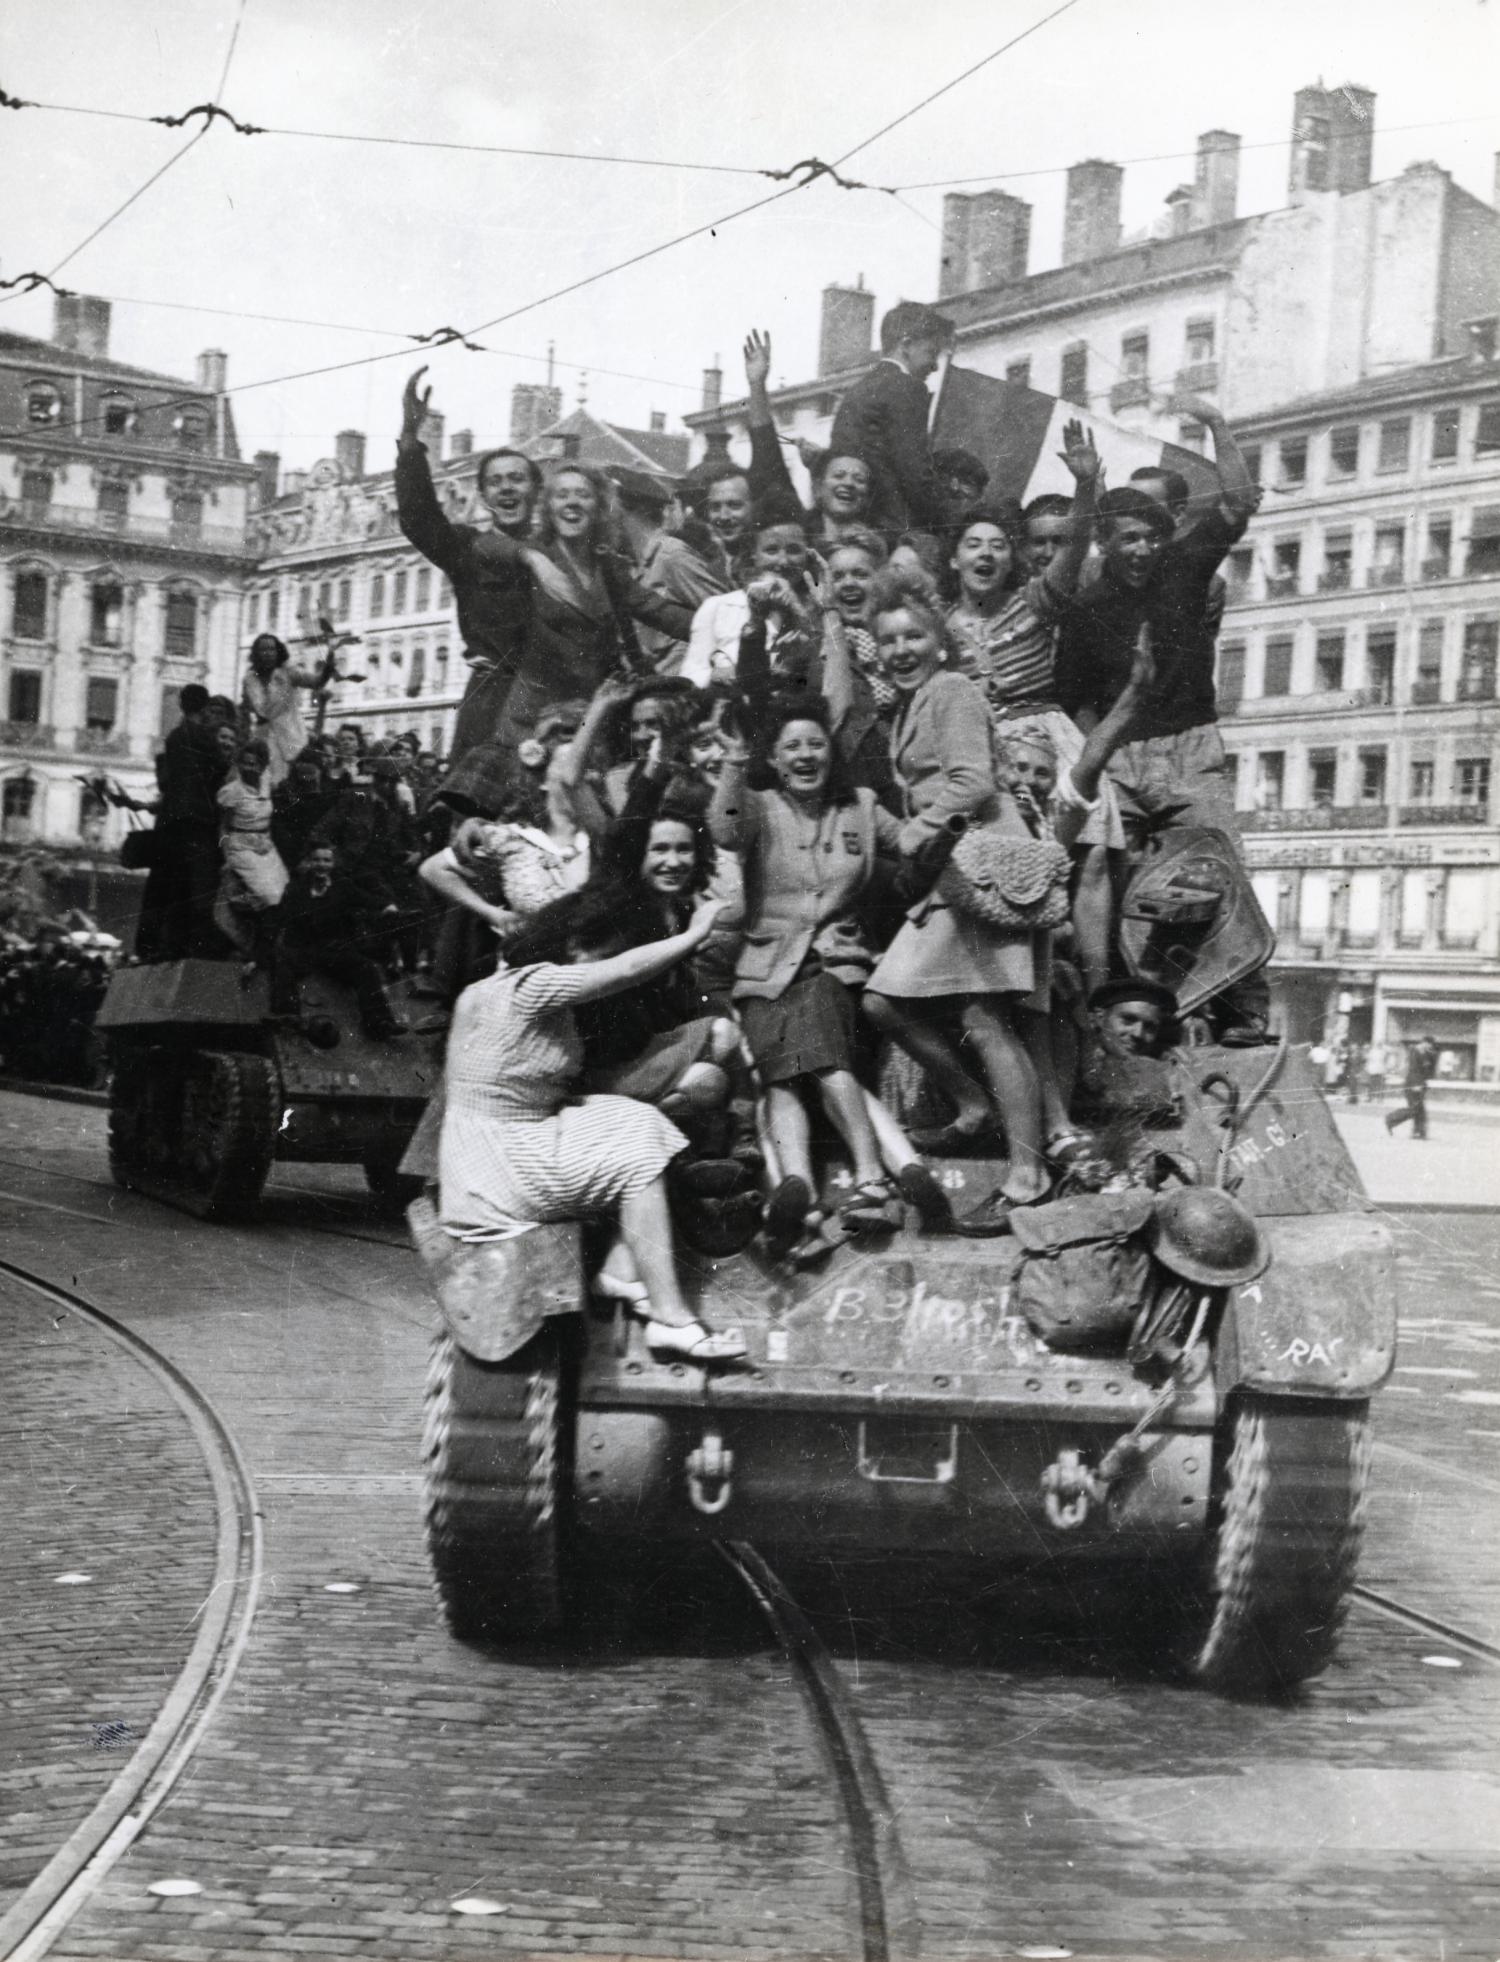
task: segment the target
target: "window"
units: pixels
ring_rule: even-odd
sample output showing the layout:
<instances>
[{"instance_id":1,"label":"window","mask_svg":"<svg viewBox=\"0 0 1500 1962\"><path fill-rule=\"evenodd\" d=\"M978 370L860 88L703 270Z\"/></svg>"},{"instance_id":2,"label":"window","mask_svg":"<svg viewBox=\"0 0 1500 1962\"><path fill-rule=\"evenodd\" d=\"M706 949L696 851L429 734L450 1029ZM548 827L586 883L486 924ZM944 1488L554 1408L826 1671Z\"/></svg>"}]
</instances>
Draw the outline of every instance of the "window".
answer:
<instances>
[{"instance_id":1,"label":"window","mask_svg":"<svg viewBox=\"0 0 1500 1962\"><path fill-rule=\"evenodd\" d=\"M1383 805L1385 801L1387 773L1387 751L1382 746L1360 750L1358 754L1358 803L1367 806Z\"/></svg>"},{"instance_id":2,"label":"window","mask_svg":"<svg viewBox=\"0 0 1500 1962\"><path fill-rule=\"evenodd\" d=\"M1294 643L1291 637L1275 637L1266 642L1264 674L1262 693L1268 697L1287 696L1291 691L1291 673Z\"/></svg>"},{"instance_id":3,"label":"window","mask_svg":"<svg viewBox=\"0 0 1500 1962\"><path fill-rule=\"evenodd\" d=\"M1384 420L1380 425L1379 437L1378 468L1382 471L1402 470L1408 467L1410 452L1410 418Z\"/></svg>"},{"instance_id":4,"label":"window","mask_svg":"<svg viewBox=\"0 0 1500 1962\"><path fill-rule=\"evenodd\" d=\"M90 644L99 647L120 648L123 638L124 592L116 581L100 580L92 586L90 598Z\"/></svg>"},{"instance_id":5,"label":"window","mask_svg":"<svg viewBox=\"0 0 1500 1962\"><path fill-rule=\"evenodd\" d=\"M1191 319L1186 323L1184 354L1185 364L1190 367L1212 361L1215 353L1216 325L1212 318Z\"/></svg>"},{"instance_id":6,"label":"window","mask_svg":"<svg viewBox=\"0 0 1500 1962\"><path fill-rule=\"evenodd\" d=\"M39 571L24 571L17 574L15 580L12 630L15 637L22 639L41 640L47 636L48 584L47 575Z\"/></svg>"},{"instance_id":7,"label":"window","mask_svg":"<svg viewBox=\"0 0 1500 1962\"><path fill-rule=\"evenodd\" d=\"M174 684L162 688L160 702L159 733L164 736L180 722L180 704L178 687Z\"/></svg>"},{"instance_id":8,"label":"window","mask_svg":"<svg viewBox=\"0 0 1500 1962\"><path fill-rule=\"evenodd\" d=\"M23 841L28 837L36 787L33 779L27 773L6 780L0 796L0 815L3 819L3 834L8 842Z\"/></svg>"},{"instance_id":9,"label":"window","mask_svg":"<svg viewBox=\"0 0 1500 1962\"><path fill-rule=\"evenodd\" d=\"M1266 921L1279 931L1284 887L1281 873L1271 870L1262 870L1251 873L1251 885L1258 905Z\"/></svg>"},{"instance_id":10,"label":"window","mask_svg":"<svg viewBox=\"0 0 1500 1962\"><path fill-rule=\"evenodd\" d=\"M208 431L208 418L201 410L188 409L179 413L173 420L173 426L179 448L196 451L201 450L206 446Z\"/></svg>"},{"instance_id":11,"label":"window","mask_svg":"<svg viewBox=\"0 0 1500 1962\"><path fill-rule=\"evenodd\" d=\"M1248 443L1240 445L1241 453L1251 482L1259 482L1261 476L1262 450L1259 444Z\"/></svg>"},{"instance_id":12,"label":"window","mask_svg":"<svg viewBox=\"0 0 1500 1962\"><path fill-rule=\"evenodd\" d=\"M1496 695L1497 654L1500 650L1500 620L1472 620L1466 623L1457 700L1471 702L1495 700Z\"/></svg>"},{"instance_id":13,"label":"window","mask_svg":"<svg viewBox=\"0 0 1500 1962\"><path fill-rule=\"evenodd\" d=\"M1380 586L1400 585L1404 579L1405 527L1401 523L1376 527L1370 584Z\"/></svg>"},{"instance_id":14,"label":"window","mask_svg":"<svg viewBox=\"0 0 1500 1962\"><path fill-rule=\"evenodd\" d=\"M425 685L426 673L426 648L420 645L414 648L405 691L408 697L415 697L421 694Z\"/></svg>"},{"instance_id":15,"label":"window","mask_svg":"<svg viewBox=\"0 0 1500 1962\"><path fill-rule=\"evenodd\" d=\"M1274 543L1272 568L1267 581L1267 597L1282 597L1297 594L1300 583L1300 539L1281 539Z\"/></svg>"},{"instance_id":16,"label":"window","mask_svg":"<svg viewBox=\"0 0 1500 1962\"><path fill-rule=\"evenodd\" d=\"M1477 946L1486 921L1486 901L1490 874L1483 868L1449 869L1444 885L1440 934L1444 946L1469 948Z\"/></svg>"},{"instance_id":17,"label":"window","mask_svg":"<svg viewBox=\"0 0 1500 1962\"><path fill-rule=\"evenodd\" d=\"M1479 508L1473 513L1466 571L1470 576L1492 576L1500 573L1500 507Z\"/></svg>"},{"instance_id":18,"label":"window","mask_svg":"<svg viewBox=\"0 0 1500 1962\"><path fill-rule=\"evenodd\" d=\"M1413 759L1409 769L1409 802L1415 805L1425 805L1432 803L1435 792L1435 763L1430 759Z\"/></svg>"},{"instance_id":19,"label":"window","mask_svg":"<svg viewBox=\"0 0 1500 1962\"><path fill-rule=\"evenodd\" d=\"M1220 645L1217 660L1217 694L1219 706L1227 711L1237 707L1244 696L1246 649L1242 641Z\"/></svg>"},{"instance_id":20,"label":"window","mask_svg":"<svg viewBox=\"0 0 1500 1962\"><path fill-rule=\"evenodd\" d=\"M1337 752L1332 750L1314 750L1308 754L1308 804L1314 808L1329 808L1334 804L1336 792Z\"/></svg>"},{"instance_id":21,"label":"window","mask_svg":"<svg viewBox=\"0 0 1500 1962\"><path fill-rule=\"evenodd\" d=\"M118 683L112 678L89 678L86 688L85 719L88 732L93 735L108 735L115 729L118 709Z\"/></svg>"},{"instance_id":22,"label":"window","mask_svg":"<svg viewBox=\"0 0 1500 1962\"><path fill-rule=\"evenodd\" d=\"M272 589L267 593L266 618L267 629L273 630L278 626L280 608L279 604L280 598L279 590Z\"/></svg>"},{"instance_id":23,"label":"window","mask_svg":"<svg viewBox=\"0 0 1500 1962\"><path fill-rule=\"evenodd\" d=\"M1149 335L1143 332L1123 336L1121 345L1122 349L1121 373L1125 378L1145 380L1149 370Z\"/></svg>"},{"instance_id":24,"label":"window","mask_svg":"<svg viewBox=\"0 0 1500 1962\"><path fill-rule=\"evenodd\" d=\"M1331 917L1331 885L1329 872L1324 871L1304 871L1301 878L1298 908L1298 937L1303 944L1320 945L1328 935Z\"/></svg>"},{"instance_id":25,"label":"window","mask_svg":"<svg viewBox=\"0 0 1500 1962\"><path fill-rule=\"evenodd\" d=\"M167 592L165 603L164 653L169 656L192 656L196 648L197 606L196 598L190 591L176 590Z\"/></svg>"},{"instance_id":26,"label":"window","mask_svg":"<svg viewBox=\"0 0 1500 1962\"><path fill-rule=\"evenodd\" d=\"M1286 437L1281 440L1279 448L1279 482L1286 486L1297 486L1306 483L1308 445L1306 437Z\"/></svg>"},{"instance_id":27,"label":"window","mask_svg":"<svg viewBox=\"0 0 1500 1962\"><path fill-rule=\"evenodd\" d=\"M202 530L204 500L201 493L193 491L176 494L172 501L172 526L174 533L182 537L196 537Z\"/></svg>"},{"instance_id":28,"label":"window","mask_svg":"<svg viewBox=\"0 0 1500 1962\"><path fill-rule=\"evenodd\" d=\"M39 723L41 712L42 677L39 672L18 670L11 673L8 694L8 719L16 724L34 725Z\"/></svg>"},{"instance_id":29,"label":"window","mask_svg":"<svg viewBox=\"0 0 1500 1962\"><path fill-rule=\"evenodd\" d=\"M1396 649L1396 631L1391 628L1372 628L1367 631L1365 658L1365 687L1375 695L1379 705L1386 706L1393 704Z\"/></svg>"},{"instance_id":30,"label":"window","mask_svg":"<svg viewBox=\"0 0 1500 1962\"><path fill-rule=\"evenodd\" d=\"M62 414L62 396L56 387L46 383L35 383L28 388L26 398L28 422L33 425L51 426L59 422Z\"/></svg>"},{"instance_id":31,"label":"window","mask_svg":"<svg viewBox=\"0 0 1500 1962\"><path fill-rule=\"evenodd\" d=\"M1347 478L1356 475L1359 467L1360 427L1357 423L1331 429L1329 440L1329 478Z\"/></svg>"},{"instance_id":32,"label":"window","mask_svg":"<svg viewBox=\"0 0 1500 1962\"><path fill-rule=\"evenodd\" d=\"M439 644L434 653L435 681L435 689L440 692L445 691L448 683L449 651L447 644Z\"/></svg>"},{"instance_id":33,"label":"window","mask_svg":"<svg viewBox=\"0 0 1500 1962\"><path fill-rule=\"evenodd\" d=\"M258 630L259 622L261 596L258 591L247 595L246 620L246 630L252 634Z\"/></svg>"},{"instance_id":34,"label":"window","mask_svg":"<svg viewBox=\"0 0 1500 1962\"><path fill-rule=\"evenodd\" d=\"M1177 440L1180 446L1200 455L1206 454L1207 444L1207 432L1204 424L1194 420L1184 420L1178 424Z\"/></svg>"},{"instance_id":35,"label":"window","mask_svg":"<svg viewBox=\"0 0 1500 1962\"><path fill-rule=\"evenodd\" d=\"M1420 946L1425 938L1428 903L1427 873L1420 870L1408 870L1402 875L1398 915L1398 937L1401 945Z\"/></svg>"},{"instance_id":36,"label":"window","mask_svg":"<svg viewBox=\"0 0 1500 1962\"><path fill-rule=\"evenodd\" d=\"M1500 452L1500 399L1480 405L1476 430L1475 447L1475 457Z\"/></svg>"},{"instance_id":37,"label":"window","mask_svg":"<svg viewBox=\"0 0 1500 1962\"><path fill-rule=\"evenodd\" d=\"M1381 908L1381 873L1375 869L1355 870L1349 877L1346 937L1350 943L1369 946L1375 944L1379 933Z\"/></svg>"},{"instance_id":38,"label":"window","mask_svg":"<svg viewBox=\"0 0 1500 1962\"><path fill-rule=\"evenodd\" d=\"M1490 793L1491 760L1487 757L1457 759L1455 763L1455 799L1461 804L1475 806L1488 806Z\"/></svg>"},{"instance_id":39,"label":"window","mask_svg":"<svg viewBox=\"0 0 1500 1962\"><path fill-rule=\"evenodd\" d=\"M1324 544L1324 567L1319 579L1319 589L1325 591L1348 590L1352 580L1352 533L1345 531L1327 534Z\"/></svg>"},{"instance_id":40,"label":"window","mask_svg":"<svg viewBox=\"0 0 1500 1962\"><path fill-rule=\"evenodd\" d=\"M407 610L408 574L404 569L395 573L393 583L392 609L393 614L402 614Z\"/></svg>"},{"instance_id":41,"label":"window","mask_svg":"<svg viewBox=\"0 0 1500 1962\"><path fill-rule=\"evenodd\" d=\"M1426 547L1422 564L1422 578L1429 581L1448 577L1450 571L1453 528L1451 517L1429 517L1427 524Z\"/></svg>"},{"instance_id":42,"label":"window","mask_svg":"<svg viewBox=\"0 0 1500 1962\"><path fill-rule=\"evenodd\" d=\"M103 409L104 434L114 436L123 436L135 433L138 425L138 418L135 404L126 397L111 397L106 399Z\"/></svg>"},{"instance_id":43,"label":"window","mask_svg":"<svg viewBox=\"0 0 1500 1962\"><path fill-rule=\"evenodd\" d=\"M1224 567L1227 589L1227 604L1240 604L1248 596L1254 559L1253 548L1247 545L1235 547L1229 554Z\"/></svg>"},{"instance_id":44,"label":"window","mask_svg":"<svg viewBox=\"0 0 1500 1962\"><path fill-rule=\"evenodd\" d=\"M326 617L331 613L332 593L332 581L325 581L320 583L317 589L317 610L319 615Z\"/></svg>"},{"instance_id":45,"label":"window","mask_svg":"<svg viewBox=\"0 0 1500 1962\"><path fill-rule=\"evenodd\" d=\"M423 567L417 571L415 585L415 606L417 611L424 612L429 609L431 602L431 568Z\"/></svg>"},{"instance_id":46,"label":"window","mask_svg":"<svg viewBox=\"0 0 1500 1962\"><path fill-rule=\"evenodd\" d=\"M453 595L451 581L446 575L441 575L439 582L439 592L438 597L439 605L446 607L452 605Z\"/></svg>"},{"instance_id":47,"label":"window","mask_svg":"<svg viewBox=\"0 0 1500 1962\"><path fill-rule=\"evenodd\" d=\"M1345 637L1342 632L1318 635L1315 649L1314 688L1320 691L1338 691L1344 687L1345 653Z\"/></svg>"},{"instance_id":48,"label":"window","mask_svg":"<svg viewBox=\"0 0 1500 1962\"><path fill-rule=\"evenodd\" d=\"M1088 352L1086 346L1074 346L1064 350L1062 355L1059 393L1062 399L1084 407L1088 407Z\"/></svg>"},{"instance_id":49,"label":"window","mask_svg":"<svg viewBox=\"0 0 1500 1962\"><path fill-rule=\"evenodd\" d=\"M108 816L109 806L104 798L85 784L80 790L79 801L79 835L85 842L96 845L101 841Z\"/></svg>"},{"instance_id":50,"label":"window","mask_svg":"<svg viewBox=\"0 0 1500 1962\"><path fill-rule=\"evenodd\" d=\"M352 583L348 578L338 581L335 617L338 621L347 621L350 615L352 598Z\"/></svg>"},{"instance_id":51,"label":"window","mask_svg":"<svg viewBox=\"0 0 1500 1962\"><path fill-rule=\"evenodd\" d=\"M97 508L97 513L102 525L109 529L121 529L128 515L130 489L128 483L122 480L107 480L99 485Z\"/></svg>"},{"instance_id":52,"label":"window","mask_svg":"<svg viewBox=\"0 0 1500 1962\"><path fill-rule=\"evenodd\" d=\"M1431 462L1453 461L1458 456L1460 425L1460 410L1456 404L1434 411L1430 455Z\"/></svg>"},{"instance_id":53,"label":"window","mask_svg":"<svg viewBox=\"0 0 1500 1962\"><path fill-rule=\"evenodd\" d=\"M1444 624L1440 621L1427 621L1420 628L1416 671L1413 678L1411 701L1413 705L1427 705L1441 701Z\"/></svg>"},{"instance_id":54,"label":"window","mask_svg":"<svg viewBox=\"0 0 1500 1962\"><path fill-rule=\"evenodd\" d=\"M1004 373L1006 383L1017 387L1029 388L1031 384L1031 360L1027 358L1007 364Z\"/></svg>"},{"instance_id":55,"label":"window","mask_svg":"<svg viewBox=\"0 0 1500 1962\"><path fill-rule=\"evenodd\" d=\"M1260 752L1257 756L1253 807L1256 812L1273 812L1282 809L1284 788L1285 758L1283 751Z\"/></svg>"},{"instance_id":56,"label":"window","mask_svg":"<svg viewBox=\"0 0 1500 1962\"><path fill-rule=\"evenodd\" d=\"M48 472L41 470L22 470L20 493L24 514L37 515L44 512L52 500L52 478Z\"/></svg>"},{"instance_id":57,"label":"window","mask_svg":"<svg viewBox=\"0 0 1500 1962\"><path fill-rule=\"evenodd\" d=\"M378 573L372 576L370 598L370 617L375 618L383 616L385 605L385 579L383 574Z\"/></svg>"}]
</instances>

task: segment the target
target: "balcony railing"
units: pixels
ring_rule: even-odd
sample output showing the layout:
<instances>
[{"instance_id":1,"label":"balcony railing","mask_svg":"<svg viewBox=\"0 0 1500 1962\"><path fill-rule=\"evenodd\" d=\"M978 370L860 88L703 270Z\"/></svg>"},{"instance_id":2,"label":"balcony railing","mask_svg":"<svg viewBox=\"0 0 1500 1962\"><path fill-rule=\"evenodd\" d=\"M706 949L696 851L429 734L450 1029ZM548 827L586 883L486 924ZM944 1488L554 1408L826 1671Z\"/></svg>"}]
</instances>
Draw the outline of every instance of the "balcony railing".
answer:
<instances>
[{"instance_id":1,"label":"balcony railing","mask_svg":"<svg viewBox=\"0 0 1500 1962\"><path fill-rule=\"evenodd\" d=\"M1348 564L1326 567L1319 576L1318 583L1319 592L1348 590L1351 585L1351 572Z\"/></svg>"},{"instance_id":2,"label":"balcony railing","mask_svg":"<svg viewBox=\"0 0 1500 1962\"><path fill-rule=\"evenodd\" d=\"M1424 706L1438 704L1442 700L1441 679L1423 680L1419 679L1412 682L1409 699L1411 706Z\"/></svg>"},{"instance_id":3,"label":"balcony railing","mask_svg":"<svg viewBox=\"0 0 1500 1962\"><path fill-rule=\"evenodd\" d=\"M1296 571L1283 573L1268 573L1266 580L1266 593L1268 598L1277 598L1297 595L1300 589L1299 575Z\"/></svg>"},{"instance_id":4,"label":"balcony railing","mask_svg":"<svg viewBox=\"0 0 1500 1962\"><path fill-rule=\"evenodd\" d=\"M0 526L24 526L113 536L188 549L219 551L249 555L244 530L238 527L181 524L171 519L100 512L95 508L51 504L17 503L0 512Z\"/></svg>"},{"instance_id":5,"label":"balcony railing","mask_svg":"<svg viewBox=\"0 0 1500 1962\"><path fill-rule=\"evenodd\" d=\"M1388 587L1399 586L1404 583L1405 576L1403 566L1397 563L1372 566L1370 570L1369 584L1374 587Z\"/></svg>"},{"instance_id":6,"label":"balcony railing","mask_svg":"<svg viewBox=\"0 0 1500 1962\"><path fill-rule=\"evenodd\" d=\"M1114 384L1110 391L1110 407L1112 412L1117 412L1126 408L1138 406L1148 406L1150 402L1150 381L1144 377L1126 377Z\"/></svg>"},{"instance_id":7,"label":"balcony railing","mask_svg":"<svg viewBox=\"0 0 1500 1962\"><path fill-rule=\"evenodd\" d=\"M76 735L74 746L80 754L103 756L119 756L128 754L130 745L128 734L115 730L105 731L83 730Z\"/></svg>"},{"instance_id":8,"label":"balcony railing","mask_svg":"<svg viewBox=\"0 0 1500 1962\"><path fill-rule=\"evenodd\" d=\"M1492 540L1489 548L1482 552L1476 548L1471 548L1467 556L1466 571L1468 577L1493 577L1500 576L1500 551L1494 550Z\"/></svg>"},{"instance_id":9,"label":"balcony railing","mask_svg":"<svg viewBox=\"0 0 1500 1962\"><path fill-rule=\"evenodd\" d=\"M1398 810L1397 821L1400 826L1486 826L1489 822L1489 803L1446 804L1442 805L1427 803L1403 806Z\"/></svg>"},{"instance_id":10,"label":"balcony railing","mask_svg":"<svg viewBox=\"0 0 1500 1962\"><path fill-rule=\"evenodd\" d=\"M1274 832L1385 829L1390 815L1388 805L1328 806L1237 813L1236 822L1241 830Z\"/></svg>"},{"instance_id":11,"label":"balcony railing","mask_svg":"<svg viewBox=\"0 0 1500 1962\"><path fill-rule=\"evenodd\" d=\"M1424 559L1421 563L1420 573L1422 581L1431 582L1446 579L1449 575L1449 560L1447 556L1432 556Z\"/></svg>"},{"instance_id":12,"label":"balcony railing","mask_svg":"<svg viewBox=\"0 0 1500 1962\"><path fill-rule=\"evenodd\" d=\"M1317 715L1389 705L1389 692L1378 685L1357 688L1317 691L1299 694L1284 693L1250 698L1241 697L1230 705L1221 700L1220 707L1232 707L1236 713L1312 714Z\"/></svg>"},{"instance_id":13,"label":"balcony railing","mask_svg":"<svg viewBox=\"0 0 1500 1962\"><path fill-rule=\"evenodd\" d=\"M1206 360L1185 365L1178 371L1175 380L1176 392L1184 394L1202 394L1217 388L1219 381L1219 368L1216 360Z\"/></svg>"},{"instance_id":14,"label":"balcony railing","mask_svg":"<svg viewBox=\"0 0 1500 1962\"><path fill-rule=\"evenodd\" d=\"M39 723L12 721L0 721L0 746L36 749L48 749L54 746L54 730L52 726Z\"/></svg>"}]
</instances>

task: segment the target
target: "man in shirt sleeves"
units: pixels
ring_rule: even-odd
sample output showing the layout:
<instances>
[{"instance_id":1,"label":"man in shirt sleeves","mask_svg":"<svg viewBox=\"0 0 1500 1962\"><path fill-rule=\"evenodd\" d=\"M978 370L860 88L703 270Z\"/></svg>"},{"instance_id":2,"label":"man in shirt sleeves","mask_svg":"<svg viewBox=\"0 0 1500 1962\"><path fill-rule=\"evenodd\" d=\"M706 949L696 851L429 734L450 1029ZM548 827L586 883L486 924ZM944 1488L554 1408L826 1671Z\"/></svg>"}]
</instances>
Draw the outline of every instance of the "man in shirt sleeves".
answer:
<instances>
[{"instance_id":1,"label":"man in shirt sleeves","mask_svg":"<svg viewBox=\"0 0 1500 1962\"><path fill-rule=\"evenodd\" d=\"M406 385L395 475L398 520L406 539L449 578L453 589L459 629L471 670L450 745L450 763L475 745L495 740L505 699L514 680L531 619L531 571L513 547L528 538L542 477L537 464L514 449L496 449L479 458L476 491L491 520L487 529L453 522L439 504L421 431L430 404L431 388L419 388L426 367L417 369Z\"/></svg>"},{"instance_id":2,"label":"man in shirt sleeves","mask_svg":"<svg viewBox=\"0 0 1500 1962\"><path fill-rule=\"evenodd\" d=\"M916 302L901 302L886 313L881 322L881 359L855 382L839 403L828 444L830 454L859 456L869 465L873 476L872 521L892 535L910 529L937 530L946 522L949 507L944 484L934 467L928 430L931 400L926 384L955 333L951 322L934 308Z\"/></svg>"}]
</instances>

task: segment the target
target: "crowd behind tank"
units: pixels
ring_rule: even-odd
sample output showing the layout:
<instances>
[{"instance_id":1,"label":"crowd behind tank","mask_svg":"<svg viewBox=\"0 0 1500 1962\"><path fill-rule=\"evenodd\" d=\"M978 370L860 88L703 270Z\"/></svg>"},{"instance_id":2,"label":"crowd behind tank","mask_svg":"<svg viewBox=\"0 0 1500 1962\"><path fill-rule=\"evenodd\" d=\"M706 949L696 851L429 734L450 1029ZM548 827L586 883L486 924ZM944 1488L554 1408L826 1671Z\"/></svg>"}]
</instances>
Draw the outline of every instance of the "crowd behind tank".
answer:
<instances>
[{"instance_id":1,"label":"crowd behind tank","mask_svg":"<svg viewBox=\"0 0 1500 1962\"><path fill-rule=\"evenodd\" d=\"M1062 451L1074 496L1003 496L976 454L930 447L927 382L953 334L937 310L903 302L882 321L882 358L843 398L826 451L806 453L813 502L797 493L766 392L772 347L760 332L744 343L752 459L699 470L678 487L498 449L476 467L482 524L455 523L438 502L421 433L431 400L419 370L406 387L395 480L402 531L450 579L470 673L446 760L407 737L368 747L356 725L310 736L300 703L329 689L333 657L301 667L273 634L256 639L238 704L190 686L162 756L137 957L228 956L271 974L274 1011L294 1018L303 977L321 969L353 983L368 1033L388 1041L457 1013L448 1075L457 1051L531 1090L481 1114L486 1084L468 1080L444 1127L442 1223L452 1238L478 1244L575 1211L610 1211L683 1156L778 1258L816 1260L840 1233L895 1225L905 1204L944 1231L954 1226L928 1159L985 1150L1006 1164L982 1231L1078 1180L1123 1176L1087 1116L1102 1064L1157 1055L1176 1041L1253 1045L1271 1040L1265 976L1249 972L1181 1019L1170 989L1130 977L1120 951L1119 904L1132 856L1167 825L1213 826L1237 856L1232 783L1216 724L1213 657L1225 596L1218 570L1262 496L1217 409L1193 397L1172 404L1210 432L1215 478L1206 494L1163 466L1110 486L1083 421L1068 425ZM613 1187L586 1165L478 1185L520 1146L515 1127L597 1099L647 1107L658 1121ZM845 1199L829 1219L818 1158L825 1133L848 1161ZM630 1249L622 1239L616 1283L646 1291ZM589 984L530 981L563 968L598 970ZM657 1272L652 1299L670 1311L675 1285Z\"/></svg>"}]
</instances>

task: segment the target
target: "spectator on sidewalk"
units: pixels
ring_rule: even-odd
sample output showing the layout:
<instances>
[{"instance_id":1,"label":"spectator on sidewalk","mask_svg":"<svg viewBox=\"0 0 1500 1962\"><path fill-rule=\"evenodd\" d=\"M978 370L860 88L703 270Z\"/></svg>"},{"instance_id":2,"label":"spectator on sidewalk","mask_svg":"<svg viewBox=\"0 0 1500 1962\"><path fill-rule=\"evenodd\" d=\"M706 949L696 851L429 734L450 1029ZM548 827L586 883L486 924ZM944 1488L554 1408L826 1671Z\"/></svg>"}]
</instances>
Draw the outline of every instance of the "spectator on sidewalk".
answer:
<instances>
[{"instance_id":1,"label":"spectator on sidewalk","mask_svg":"<svg viewBox=\"0 0 1500 1962\"><path fill-rule=\"evenodd\" d=\"M1427 1087L1436 1067L1437 1048L1430 1036L1422 1035L1407 1047L1403 1105L1385 1114L1385 1127L1392 1135L1400 1124L1411 1121L1413 1139L1425 1141L1428 1137L1427 1112Z\"/></svg>"}]
</instances>

